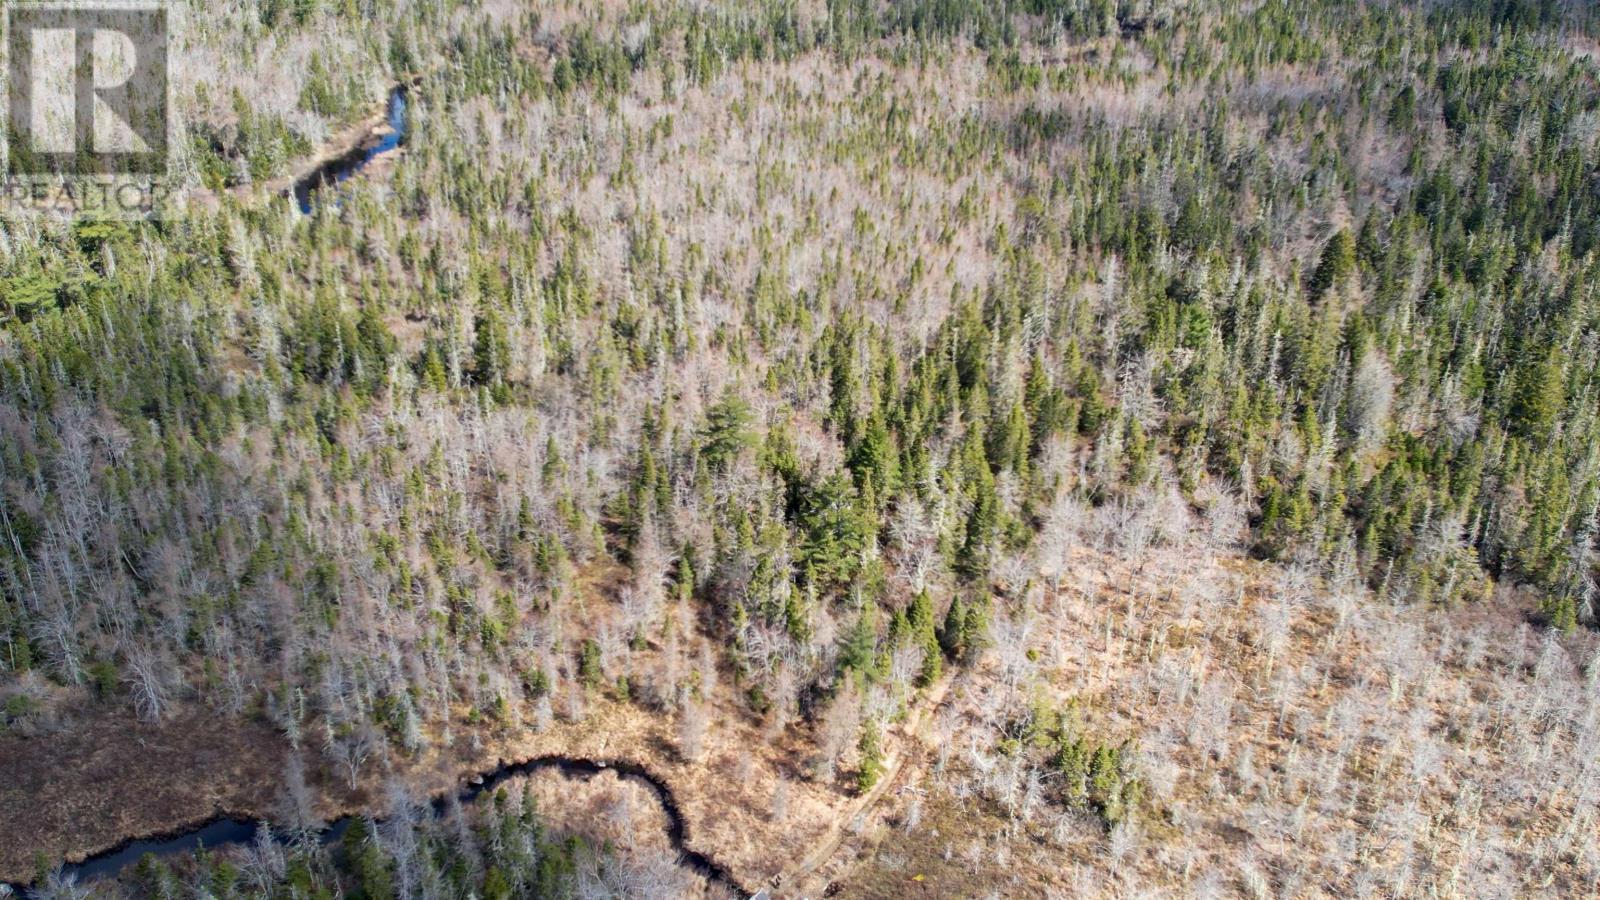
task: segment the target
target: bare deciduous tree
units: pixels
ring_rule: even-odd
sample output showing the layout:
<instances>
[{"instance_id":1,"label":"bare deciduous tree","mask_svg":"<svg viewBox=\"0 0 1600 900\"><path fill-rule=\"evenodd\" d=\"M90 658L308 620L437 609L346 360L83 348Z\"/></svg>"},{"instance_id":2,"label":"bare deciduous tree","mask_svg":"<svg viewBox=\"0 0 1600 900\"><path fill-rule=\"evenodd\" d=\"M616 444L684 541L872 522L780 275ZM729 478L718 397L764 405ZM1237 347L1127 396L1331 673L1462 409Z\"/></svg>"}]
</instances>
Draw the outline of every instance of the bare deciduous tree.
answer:
<instances>
[{"instance_id":1,"label":"bare deciduous tree","mask_svg":"<svg viewBox=\"0 0 1600 900\"><path fill-rule=\"evenodd\" d=\"M774 823L782 823L787 819L789 812L789 797L790 789L787 779L780 775L775 781L771 797L769 816Z\"/></svg>"},{"instance_id":2,"label":"bare deciduous tree","mask_svg":"<svg viewBox=\"0 0 1600 900\"><path fill-rule=\"evenodd\" d=\"M167 682L168 678L167 664L159 651L142 646L131 652L128 661L128 682L136 709L141 719L150 722L159 721L168 706Z\"/></svg>"},{"instance_id":3,"label":"bare deciduous tree","mask_svg":"<svg viewBox=\"0 0 1600 900\"><path fill-rule=\"evenodd\" d=\"M1378 349L1369 349L1363 355L1353 375L1348 401L1349 411L1349 428L1358 447L1366 449L1381 440L1388 426L1394 400L1395 376L1387 360Z\"/></svg>"},{"instance_id":4,"label":"bare deciduous tree","mask_svg":"<svg viewBox=\"0 0 1600 900\"><path fill-rule=\"evenodd\" d=\"M697 763L703 759L709 722L704 702L696 700L688 700L679 712L678 733L678 747L680 755L688 762Z\"/></svg>"}]
</instances>

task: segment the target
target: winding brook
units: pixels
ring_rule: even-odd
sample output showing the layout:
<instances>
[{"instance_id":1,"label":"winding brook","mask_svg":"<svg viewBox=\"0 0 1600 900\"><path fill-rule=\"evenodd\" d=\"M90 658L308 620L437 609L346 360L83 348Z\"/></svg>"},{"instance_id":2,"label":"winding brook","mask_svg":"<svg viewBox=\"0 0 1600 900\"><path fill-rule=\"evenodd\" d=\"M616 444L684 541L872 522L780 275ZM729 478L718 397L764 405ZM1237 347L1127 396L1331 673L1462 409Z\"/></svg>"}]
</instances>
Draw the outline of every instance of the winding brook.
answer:
<instances>
[{"instance_id":1,"label":"winding brook","mask_svg":"<svg viewBox=\"0 0 1600 900\"><path fill-rule=\"evenodd\" d=\"M654 794L668 820L667 834L683 865L745 897L750 894L725 868L704 854L685 847L686 825L681 809L667 784L642 765L624 761L604 761L558 755L548 755L517 763L508 763L469 782L454 795L464 807L486 793L491 793L509 779L552 768L567 778L586 780L610 769L621 777L643 784ZM260 826L257 822L222 815L195 827L165 835L130 840L78 863L62 867L62 875L75 877L78 882L114 876L149 853L159 857L188 852L202 848L212 849L254 842ZM337 843L357 817L345 816L324 827L319 836L324 843ZM450 794L435 797L430 805L435 816L442 815L449 805ZM25 887L11 884L10 889L26 895Z\"/></svg>"},{"instance_id":2,"label":"winding brook","mask_svg":"<svg viewBox=\"0 0 1600 900\"><path fill-rule=\"evenodd\" d=\"M294 183L292 193L301 212L308 214L312 211L314 195L326 188L343 182L357 174L377 159L398 149L406 138L408 130L409 83L402 83L390 90L384 127L374 130L350 150L324 162Z\"/></svg>"}]
</instances>

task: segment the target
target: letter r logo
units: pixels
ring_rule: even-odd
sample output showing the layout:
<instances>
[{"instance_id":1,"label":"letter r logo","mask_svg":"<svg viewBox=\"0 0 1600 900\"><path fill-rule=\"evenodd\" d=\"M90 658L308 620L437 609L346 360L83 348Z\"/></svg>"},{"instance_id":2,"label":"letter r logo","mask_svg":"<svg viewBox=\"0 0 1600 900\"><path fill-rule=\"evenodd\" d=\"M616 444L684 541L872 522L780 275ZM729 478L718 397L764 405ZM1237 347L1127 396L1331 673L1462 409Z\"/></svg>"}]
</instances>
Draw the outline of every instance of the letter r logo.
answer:
<instances>
[{"instance_id":1,"label":"letter r logo","mask_svg":"<svg viewBox=\"0 0 1600 900\"><path fill-rule=\"evenodd\" d=\"M92 2L38 2L7 0L5 10L8 89L6 145L9 175L166 174L168 157L167 10L155 0Z\"/></svg>"}]
</instances>

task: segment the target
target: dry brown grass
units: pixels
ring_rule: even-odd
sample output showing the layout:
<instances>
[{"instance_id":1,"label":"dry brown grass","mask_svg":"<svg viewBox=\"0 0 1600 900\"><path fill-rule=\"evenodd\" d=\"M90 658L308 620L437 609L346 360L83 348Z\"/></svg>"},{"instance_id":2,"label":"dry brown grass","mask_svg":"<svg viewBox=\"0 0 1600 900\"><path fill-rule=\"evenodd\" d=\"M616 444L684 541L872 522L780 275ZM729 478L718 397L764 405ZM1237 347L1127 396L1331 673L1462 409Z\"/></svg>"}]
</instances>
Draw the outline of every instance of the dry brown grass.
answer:
<instances>
[{"instance_id":1,"label":"dry brown grass","mask_svg":"<svg viewBox=\"0 0 1600 900\"><path fill-rule=\"evenodd\" d=\"M197 710L186 710L158 726L143 725L126 711L101 709L73 724L72 729L30 738L0 735L0 881L31 880L37 855L75 860L128 838L172 831L210 818L217 809L269 812L282 769L284 744L270 728L251 722L229 720Z\"/></svg>"}]
</instances>

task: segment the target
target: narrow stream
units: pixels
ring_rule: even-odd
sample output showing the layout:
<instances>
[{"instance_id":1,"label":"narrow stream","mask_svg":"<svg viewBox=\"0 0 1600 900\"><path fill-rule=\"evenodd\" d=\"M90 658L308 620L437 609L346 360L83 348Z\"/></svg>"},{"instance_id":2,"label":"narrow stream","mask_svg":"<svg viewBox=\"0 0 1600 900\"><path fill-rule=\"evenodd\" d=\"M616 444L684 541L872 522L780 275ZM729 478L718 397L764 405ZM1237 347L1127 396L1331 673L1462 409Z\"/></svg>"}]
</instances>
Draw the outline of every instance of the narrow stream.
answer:
<instances>
[{"instance_id":1,"label":"narrow stream","mask_svg":"<svg viewBox=\"0 0 1600 900\"><path fill-rule=\"evenodd\" d=\"M376 159L397 149L405 140L408 129L408 102L409 84L403 83L390 90L386 118L386 130L370 134L349 151L322 164L294 184L292 192L301 213L308 214L313 210L314 195L325 188L345 181L357 174Z\"/></svg>"},{"instance_id":2,"label":"narrow stream","mask_svg":"<svg viewBox=\"0 0 1600 900\"><path fill-rule=\"evenodd\" d=\"M455 793L456 798L464 807L510 779L544 769L555 769L568 778L586 780L608 770L647 786L656 797L668 819L667 834L683 865L742 896L751 895L725 868L704 854L685 847L686 825L681 811L667 784L643 766L631 762L602 761L551 754L518 763L508 763L473 780ZM170 834L130 840L79 863L63 866L62 875L75 877L79 884L99 878L114 877L148 853L160 857L188 852L201 848L213 849L254 842L260 825L256 822L233 817L218 817L192 828ZM335 820L318 834L324 845L338 842L356 818L352 815ZM434 816L441 816L450 805L448 793L431 801ZM25 886L0 884L0 896L4 896L7 888L25 897L29 892Z\"/></svg>"}]
</instances>

